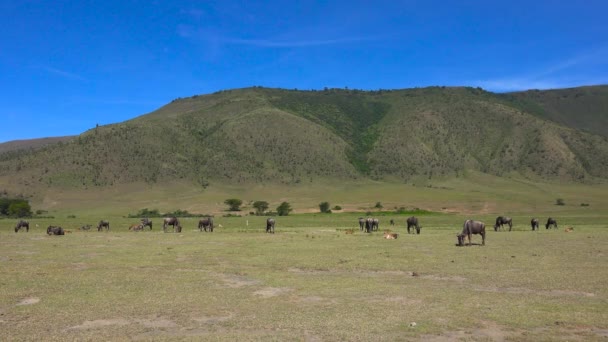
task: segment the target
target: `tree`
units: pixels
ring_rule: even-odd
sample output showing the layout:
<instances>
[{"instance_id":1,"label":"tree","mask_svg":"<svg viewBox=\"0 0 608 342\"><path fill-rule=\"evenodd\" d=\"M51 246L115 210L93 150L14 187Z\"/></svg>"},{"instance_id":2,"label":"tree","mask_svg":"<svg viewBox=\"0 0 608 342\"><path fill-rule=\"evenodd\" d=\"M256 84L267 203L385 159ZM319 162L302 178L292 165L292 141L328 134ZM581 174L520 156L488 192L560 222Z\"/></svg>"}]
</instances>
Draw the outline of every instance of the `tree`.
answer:
<instances>
[{"instance_id":1,"label":"tree","mask_svg":"<svg viewBox=\"0 0 608 342\"><path fill-rule=\"evenodd\" d=\"M229 211L239 211L241 210L240 207L242 204L242 200L233 198L234 199L226 199L224 202L225 204L229 206Z\"/></svg>"},{"instance_id":2,"label":"tree","mask_svg":"<svg viewBox=\"0 0 608 342\"><path fill-rule=\"evenodd\" d=\"M377 202L375 205L375 208L380 209L384 208L383 207L383 204L382 206L381 202Z\"/></svg>"},{"instance_id":3,"label":"tree","mask_svg":"<svg viewBox=\"0 0 608 342\"><path fill-rule=\"evenodd\" d=\"M11 203L9 207L8 208L8 214L11 216L24 217L33 215L32 214L31 207L27 201L16 201L12 203Z\"/></svg>"},{"instance_id":4,"label":"tree","mask_svg":"<svg viewBox=\"0 0 608 342\"><path fill-rule=\"evenodd\" d=\"M327 213L331 212L330 210L330 206L329 202L323 202L319 204L320 212L323 213Z\"/></svg>"},{"instance_id":5,"label":"tree","mask_svg":"<svg viewBox=\"0 0 608 342\"><path fill-rule=\"evenodd\" d=\"M277 208L277 214L280 216L288 216L292 209L289 203L287 202L282 202Z\"/></svg>"},{"instance_id":6,"label":"tree","mask_svg":"<svg viewBox=\"0 0 608 342\"><path fill-rule=\"evenodd\" d=\"M256 215L261 215L268 209L269 205L269 203L265 201L255 201L253 204L253 206L256 210Z\"/></svg>"}]
</instances>

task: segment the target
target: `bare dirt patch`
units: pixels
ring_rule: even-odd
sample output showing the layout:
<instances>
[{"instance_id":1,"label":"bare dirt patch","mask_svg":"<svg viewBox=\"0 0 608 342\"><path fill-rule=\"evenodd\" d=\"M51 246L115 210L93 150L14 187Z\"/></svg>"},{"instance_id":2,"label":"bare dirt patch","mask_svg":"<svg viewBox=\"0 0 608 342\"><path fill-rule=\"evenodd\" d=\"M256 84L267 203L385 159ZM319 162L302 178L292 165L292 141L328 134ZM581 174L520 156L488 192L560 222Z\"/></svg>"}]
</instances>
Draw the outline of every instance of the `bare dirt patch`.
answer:
<instances>
[{"instance_id":1,"label":"bare dirt patch","mask_svg":"<svg viewBox=\"0 0 608 342\"><path fill-rule=\"evenodd\" d=\"M421 275L420 278L434 280L444 281L463 282L467 280L466 278L459 276L449 276L429 275Z\"/></svg>"},{"instance_id":2,"label":"bare dirt patch","mask_svg":"<svg viewBox=\"0 0 608 342\"><path fill-rule=\"evenodd\" d=\"M88 269L88 267L85 263L81 262L77 263L72 263L72 269L78 271L80 271Z\"/></svg>"},{"instance_id":3,"label":"bare dirt patch","mask_svg":"<svg viewBox=\"0 0 608 342\"><path fill-rule=\"evenodd\" d=\"M16 304L17 306L26 305L31 305L36 304L40 302L40 298L34 297L30 297L22 300L18 303Z\"/></svg>"},{"instance_id":4,"label":"bare dirt patch","mask_svg":"<svg viewBox=\"0 0 608 342\"><path fill-rule=\"evenodd\" d=\"M295 303L300 304L321 305L334 305L338 303L336 299L331 298L331 299L318 296L293 296L290 300Z\"/></svg>"},{"instance_id":5,"label":"bare dirt patch","mask_svg":"<svg viewBox=\"0 0 608 342\"><path fill-rule=\"evenodd\" d=\"M576 296L591 297L595 297L595 293L583 292L579 291L561 290L551 290L547 291L541 290L537 290L525 288L509 288L487 287L480 287L475 289L479 291L501 293L526 294L532 294L548 296L558 296L556 297L565 296Z\"/></svg>"},{"instance_id":6,"label":"bare dirt patch","mask_svg":"<svg viewBox=\"0 0 608 342\"><path fill-rule=\"evenodd\" d=\"M232 313L220 316L204 316L193 318L191 318L193 321L204 324L214 324L224 322L229 320L233 318L233 314Z\"/></svg>"},{"instance_id":7,"label":"bare dirt patch","mask_svg":"<svg viewBox=\"0 0 608 342\"><path fill-rule=\"evenodd\" d=\"M260 296L264 298L268 298L277 296L293 291L293 289L287 288L279 288L268 287L261 289L254 292L254 295Z\"/></svg>"},{"instance_id":8,"label":"bare dirt patch","mask_svg":"<svg viewBox=\"0 0 608 342\"><path fill-rule=\"evenodd\" d=\"M242 287L249 286L259 285L261 282L257 280L248 278L243 276L236 275L232 275L222 274L224 275L220 275L221 280L225 283L225 285L231 288L238 288Z\"/></svg>"},{"instance_id":9,"label":"bare dirt patch","mask_svg":"<svg viewBox=\"0 0 608 342\"><path fill-rule=\"evenodd\" d=\"M100 328L117 325L122 326L130 324L131 322L125 319L117 318L119 319L104 319L89 321L84 321L81 325L73 326L69 329L93 329Z\"/></svg>"},{"instance_id":10,"label":"bare dirt patch","mask_svg":"<svg viewBox=\"0 0 608 342\"><path fill-rule=\"evenodd\" d=\"M131 324L140 324L148 328L174 328L179 326L173 321L161 318L151 319L141 319L129 320L121 318L116 318L114 319L102 319L89 321L85 321L80 325L70 327L69 329L83 330L92 329L103 328L111 326L125 326Z\"/></svg>"}]
</instances>

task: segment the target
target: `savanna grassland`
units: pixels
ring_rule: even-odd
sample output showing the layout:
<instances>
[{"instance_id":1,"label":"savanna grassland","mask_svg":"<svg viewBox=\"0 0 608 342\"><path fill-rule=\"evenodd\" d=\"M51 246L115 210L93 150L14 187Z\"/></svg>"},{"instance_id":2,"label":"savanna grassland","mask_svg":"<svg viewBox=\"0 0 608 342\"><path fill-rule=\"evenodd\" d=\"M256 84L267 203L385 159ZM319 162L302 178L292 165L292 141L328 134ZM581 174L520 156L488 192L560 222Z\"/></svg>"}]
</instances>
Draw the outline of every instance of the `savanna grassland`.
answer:
<instances>
[{"instance_id":1,"label":"savanna grassland","mask_svg":"<svg viewBox=\"0 0 608 342\"><path fill-rule=\"evenodd\" d=\"M122 123L96 127L75 137L8 143L0 145L0 195L29 201L37 218L30 219L31 231L14 233L15 219L0 219L0 341L94 340L347 341L452 340L497 341L607 340L608 336L608 143L606 113L607 86L497 94L471 87L445 87L368 91L341 89L306 91L252 87L178 99L153 112ZM213 215L217 229L212 234L197 231L197 218L182 217L182 233L162 233L160 218L153 218L154 229L131 233L127 228L140 220L128 216L143 209ZM284 201L293 207L292 215L277 217L276 234L264 234L265 217L249 215L255 201L267 201L271 212ZM470 247L455 247L464 219L484 220L489 230L485 247L477 235ZM380 231L368 234L358 231L357 217L372 216L380 218ZM491 229L497 215L511 216L516 224L510 233ZM423 226L421 235L406 235L405 219L415 212ZM81 225L96 225L101 219L110 220L110 231L79 231ZM46 226L58 224L69 231L65 236L46 236ZM243 199L242 211L228 213L225 199ZM335 212L319 215L319 203L327 201ZM544 229L548 216L556 218L560 229ZM385 228L401 234L397 240L382 239ZM529 230L532 216L542 220L539 232Z\"/></svg>"},{"instance_id":2,"label":"savanna grassland","mask_svg":"<svg viewBox=\"0 0 608 342\"><path fill-rule=\"evenodd\" d=\"M104 193L105 203L94 208L85 199L79 208L64 200L49 212L55 219L32 219L30 233L13 233L15 220L0 220L0 340L303 340L307 341L346 340L423 340L427 341L472 340L552 341L557 340L605 340L608 335L608 267L608 237L605 186L529 183L478 175L473 181L455 180L429 186L407 186L372 184L355 187L323 186L316 190L269 188L262 199L245 190L237 194L244 199L288 200L299 214L277 218L276 235L264 234L264 216L225 217L215 215L215 233L198 232L196 218L183 218L183 233L162 233L160 219L154 219L153 231L129 232L127 227L138 219L125 217L131 207L168 208L153 199L141 202ZM471 217L485 221L489 229L485 247L479 245L481 238L474 235L472 247L454 246L463 221ZM420 235L406 235L405 220L410 213L394 214L393 207L418 205L439 210L417 213L423 227ZM380 231L368 235L358 231L357 218L367 211L381 219ZM314 203L327 200L359 212L324 214L303 214L314 209ZM202 202L213 202L212 197L227 198L224 190L210 188L206 196L185 193L175 201L183 203L196 198ZM512 232L494 232L491 226L497 214L512 215L515 225ZM111 221L110 232L78 231L80 224L95 224L101 217ZM56 223L72 231L64 236L46 236L44 227ZM549 215L558 219L559 229L546 230L543 225ZM532 216L541 218L541 230L533 233L528 225ZM400 233L398 240L382 239L384 228ZM384 204L383 214L371 208L377 200ZM564 197L565 206L554 205L556 196ZM389 219L395 219L396 227L388 226ZM573 233L564 232L565 227L574 227ZM83 193L70 195L86 199Z\"/></svg>"}]
</instances>

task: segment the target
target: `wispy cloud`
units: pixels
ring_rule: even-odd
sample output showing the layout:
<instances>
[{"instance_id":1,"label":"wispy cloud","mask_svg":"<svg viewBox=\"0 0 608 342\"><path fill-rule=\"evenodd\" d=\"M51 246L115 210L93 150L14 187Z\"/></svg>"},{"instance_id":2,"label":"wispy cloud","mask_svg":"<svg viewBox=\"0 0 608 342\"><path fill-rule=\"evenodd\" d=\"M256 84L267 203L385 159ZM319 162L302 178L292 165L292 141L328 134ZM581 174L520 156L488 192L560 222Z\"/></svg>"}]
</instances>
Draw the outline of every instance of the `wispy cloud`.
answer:
<instances>
[{"instance_id":1,"label":"wispy cloud","mask_svg":"<svg viewBox=\"0 0 608 342\"><path fill-rule=\"evenodd\" d=\"M605 64L608 59L608 48L601 48L594 50L585 52L564 60L538 68L538 71L512 77L501 77L493 79L480 80L469 82L490 90L501 92L534 89L549 89L569 87L582 85L608 83L608 75L604 78L600 75L594 74L589 78L577 73L577 69L584 68L599 63Z\"/></svg>"},{"instance_id":2,"label":"wispy cloud","mask_svg":"<svg viewBox=\"0 0 608 342\"><path fill-rule=\"evenodd\" d=\"M178 25L177 34L183 38L196 39L216 44L251 46L265 48L294 48L305 47L324 46L345 44L369 41L376 41L384 38L380 36L347 36L335 37L327 39L303 38L299 38L287 39L289 38L252 39L229 37L206 30L195 29L187 25Z\"/></svg>"},{"instance_id":3,"label":"wispy cloud","mask_svg":"<svg viewBox=\"0 0 608 342\"><path fill-rule=\"evenodd\" d=\"M70 72L51 67L47 66L41 66L40 68L52 74L68 79L82 81L87 81L85 78L77 74Z\"/></svg>"}]
</instances>

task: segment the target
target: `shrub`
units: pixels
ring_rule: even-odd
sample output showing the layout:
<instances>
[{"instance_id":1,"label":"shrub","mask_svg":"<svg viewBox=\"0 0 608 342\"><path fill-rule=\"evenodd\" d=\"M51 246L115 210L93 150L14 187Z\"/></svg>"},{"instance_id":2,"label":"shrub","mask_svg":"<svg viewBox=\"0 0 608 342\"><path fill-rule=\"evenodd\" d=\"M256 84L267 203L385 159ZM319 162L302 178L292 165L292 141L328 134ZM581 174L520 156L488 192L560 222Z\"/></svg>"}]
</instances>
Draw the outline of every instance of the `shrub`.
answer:
<instances>
[{"instance_id":1,"label":"shrub","mask_svg":"<svg viewBox=\"0 0 608 342\"><path fill-rule=\"evenodd\" d=\"M562 198L558 198L557 197L556 202L555 204L561 206L565 205L565 203L563 199Z\"/></svg>"},{"instance_id":2,"label":"shrub","mask_svg":"<svg viewBox=\"0 0 608 342\"><path fill-rule=\"evenodd\" d=\"M288 216L291 211L293 211L293 210L288 202L282 202L277 208L277 214L280 216Z\"/></svg>"},{"instance_id":3,"label":"shrub","mask_svg":"<svg viewBox=\"0 0 608 342\"><path fill-rule=\"evenodd\" d=\"M337 205L333 207L333 210L342 210L342 207L338 205Z\"/></svg>"},{"instance_id":4,"label":"shrub","mask_svg":"<svg viewBox=\"0 0 608 342\"><path fill-rule=\"evenodd\" d=\"M329 202L323 202L319 204L320 212L323 213L327 213L331 212L329 208L330 208L330 206Z\"/></svg>"},{"instance_id":5,"label":"shrub","mask_svg":"<svg viewBox=\"0 0 608 342\"><path fill-rule=\"evenodd\" d=\"M230 199L226 199L224 202L225 204L229 206L229 211L239 211L241 210L240 207L242 204L242 200L234 198Z\"/></svg>"}]
</instances>

